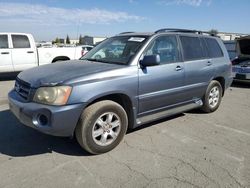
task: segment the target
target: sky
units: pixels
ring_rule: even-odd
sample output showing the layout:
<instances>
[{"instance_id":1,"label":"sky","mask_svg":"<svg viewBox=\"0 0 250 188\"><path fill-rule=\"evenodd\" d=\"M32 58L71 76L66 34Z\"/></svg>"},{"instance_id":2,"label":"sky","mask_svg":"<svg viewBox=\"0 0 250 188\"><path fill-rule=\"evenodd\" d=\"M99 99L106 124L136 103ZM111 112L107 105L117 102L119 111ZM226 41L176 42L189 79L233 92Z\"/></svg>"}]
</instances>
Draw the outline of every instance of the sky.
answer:
<instances>
[{"instance_id":1,"label":"sky","mask_svg":"<svg viewBox=\"0 0 250 188\"><path fill-rule=\"evenodd\" d=\"M243 33L250 34L250 1L248 0L168 0L77 0L0 0L0 32L19 32L32 33L37 41L50 41L57 37L64 38L69 34L70 39L77 39L79 35L102 36L108 37L119 33L128 31L145 32L152 32L162 28L179 28L203 30L207 30L216 29L217 31Z\"/></svg>"}]
</instances>

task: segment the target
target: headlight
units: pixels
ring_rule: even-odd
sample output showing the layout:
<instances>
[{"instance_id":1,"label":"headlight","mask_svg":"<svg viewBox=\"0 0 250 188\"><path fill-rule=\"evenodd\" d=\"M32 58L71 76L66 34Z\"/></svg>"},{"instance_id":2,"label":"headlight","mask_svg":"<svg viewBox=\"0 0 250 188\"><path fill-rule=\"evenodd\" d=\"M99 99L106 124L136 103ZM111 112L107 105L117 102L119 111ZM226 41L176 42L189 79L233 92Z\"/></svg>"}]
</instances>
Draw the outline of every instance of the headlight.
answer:
<instances>
[{"instance_id":1,"label":"headlight","mask_svg":"<svg viewBox=\"0 0 250 188\"><path fill-rule=\"evenodd\" d=\"M62 105L66 104L70 95L72 88L69 86L59 86L55 87L42 87L38 89L37 90L34 96L33 101L36 102L45 104L56 105Z\"/></svg>"}]
</instances>

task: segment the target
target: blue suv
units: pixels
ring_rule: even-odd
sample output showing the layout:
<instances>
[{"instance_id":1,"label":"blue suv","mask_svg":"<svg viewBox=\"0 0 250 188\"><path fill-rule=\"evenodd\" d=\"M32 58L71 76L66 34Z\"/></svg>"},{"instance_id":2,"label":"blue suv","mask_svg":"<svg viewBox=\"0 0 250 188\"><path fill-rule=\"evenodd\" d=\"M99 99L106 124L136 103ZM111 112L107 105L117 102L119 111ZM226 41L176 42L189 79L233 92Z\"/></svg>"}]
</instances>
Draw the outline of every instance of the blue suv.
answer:
<instances>
[{"instance_id":1,"label":"blue suv","mask_svg":"<svg viewBox=\"0 0 250 188\"><path fill-rule=\"evenodd\" d=\"M224 93L232 82L231 65L226 48L219 38L209 36L197 31L176 29L162 29L152 33L140 33L128 32L109 38L94 48L79 60L56 63L35 68L22 72L17 77L14 88L9 94L9 101L10 109L21 122L44 133L57 136L76 136L78 142L84 149L93 154L98 154L110 151L120 143L127 130L161 118L193 109L198 108L208 113L215 111L219 106ZM114 50L116 45L118 50Z\"/></svg>"}]
</instances>

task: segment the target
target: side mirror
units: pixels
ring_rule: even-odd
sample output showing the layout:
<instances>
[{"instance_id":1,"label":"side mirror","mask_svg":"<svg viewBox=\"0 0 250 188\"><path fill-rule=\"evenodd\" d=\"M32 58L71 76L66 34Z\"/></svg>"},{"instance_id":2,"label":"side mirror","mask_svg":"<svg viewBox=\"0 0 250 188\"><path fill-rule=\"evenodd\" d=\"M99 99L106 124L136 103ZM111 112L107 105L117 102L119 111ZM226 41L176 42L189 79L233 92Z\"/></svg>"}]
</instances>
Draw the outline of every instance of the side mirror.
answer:
<instances>
[{"instance_id":1,"label":"side mirror","mask_svg":"<svg viewBox=\"0 0 250 188\"><path fill-rule=\"evenodd\" d=\"M157 53L157 55L145 55L141 61L140 60L140 65L143 67L151 66L155 66L160 64L160 57Z\"/></svg>"}]
</instances>

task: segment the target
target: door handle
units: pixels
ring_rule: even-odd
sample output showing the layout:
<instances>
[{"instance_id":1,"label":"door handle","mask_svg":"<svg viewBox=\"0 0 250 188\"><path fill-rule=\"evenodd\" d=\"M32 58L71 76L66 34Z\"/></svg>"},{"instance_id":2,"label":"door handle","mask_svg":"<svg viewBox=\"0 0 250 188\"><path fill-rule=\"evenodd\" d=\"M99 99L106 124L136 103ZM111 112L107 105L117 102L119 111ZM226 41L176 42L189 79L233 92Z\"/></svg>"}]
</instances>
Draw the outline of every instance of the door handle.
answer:
<instances>
[{"instance_id":1,"label":"door handle","mask_svg":"<svg viewBox=\"0 0 250 188\"><path fill-rule=\"evenodd\" d=\"M207 63L207 66L211 66L212 64L211 60L210 62L209 60Z\"/></svg>"},{"instance_id":2,"label":"door handle","mask_svg":"<svg viewBox=\"0 0 250 188\"><path fill-rule=\"evenodd\" d=\"M34 51L27 51L27 53L34 53Z\"/></svg>"},{"instance_id":3,"label":"door handle","mask_svg":"<svg viewBox=\"0 0 250 188\"><path fill-rule=\"evenodd\" d=\"M1 54L9 54L9 52L1 52Z\"/></svg>"},{"instance_id":4,"label":"door handle","mask_svg":"<svg viewBox=\"0 0 250 188\"><path fill-rule=\"evenodd\" d=\"M174 69L177 71L179 71L183 69L181 66L178 66Z\"/></svg>"}]
</instances>

